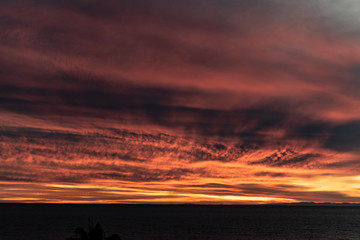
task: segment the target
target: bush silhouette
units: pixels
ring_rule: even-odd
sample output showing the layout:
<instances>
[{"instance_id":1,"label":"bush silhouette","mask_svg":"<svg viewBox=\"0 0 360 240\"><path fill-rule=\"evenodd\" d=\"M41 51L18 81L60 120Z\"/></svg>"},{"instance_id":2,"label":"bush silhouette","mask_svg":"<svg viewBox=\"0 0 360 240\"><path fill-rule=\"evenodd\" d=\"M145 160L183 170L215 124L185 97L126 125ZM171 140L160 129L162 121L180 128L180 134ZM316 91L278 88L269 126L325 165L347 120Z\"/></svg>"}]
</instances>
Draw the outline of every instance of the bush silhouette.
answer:
<instances>
[{"instance_id":1,"label":"bush silhouette","mask_svg":"<svg viewBox=\"0 0 360 240\"><path fill-rule=\"evenodd\" d=\"M101 225L98 223L94 226L92 222L93 221L89 221L88 227L88 231L87 231L80 227L77 227L74 231L74 233L75 237L72 237L66 239L68 240L121 240L120 236L116 234L113 234L107 237Z\"/></svg>"}]
</instances>

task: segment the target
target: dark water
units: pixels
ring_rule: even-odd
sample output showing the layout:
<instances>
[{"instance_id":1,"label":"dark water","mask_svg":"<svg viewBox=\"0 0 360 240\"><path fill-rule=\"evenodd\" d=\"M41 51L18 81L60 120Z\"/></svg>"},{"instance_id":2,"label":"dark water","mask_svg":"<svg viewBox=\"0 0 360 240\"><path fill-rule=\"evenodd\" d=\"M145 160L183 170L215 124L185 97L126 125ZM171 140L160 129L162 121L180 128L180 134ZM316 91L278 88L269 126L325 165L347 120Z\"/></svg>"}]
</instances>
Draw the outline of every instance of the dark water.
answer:
<instances>
[{"instance_id":1,"label":"dark water","mask_svg":"<svg viewBox=\"0 0 360 240\"><path fill-rule=\"evenodd\" d=\"M194 206L190 205L178 206L107 205L38 205L0 204L0 240L63 240L71 236L74 228L78 226L86 227L89 217L93 218L94 222L100 222L107 233L117 233L125 240L159 240L196 239L201 240L280 239L360 239L360 207L349 206L343 207L315 206Z\"/></svg>"}]
</instances>

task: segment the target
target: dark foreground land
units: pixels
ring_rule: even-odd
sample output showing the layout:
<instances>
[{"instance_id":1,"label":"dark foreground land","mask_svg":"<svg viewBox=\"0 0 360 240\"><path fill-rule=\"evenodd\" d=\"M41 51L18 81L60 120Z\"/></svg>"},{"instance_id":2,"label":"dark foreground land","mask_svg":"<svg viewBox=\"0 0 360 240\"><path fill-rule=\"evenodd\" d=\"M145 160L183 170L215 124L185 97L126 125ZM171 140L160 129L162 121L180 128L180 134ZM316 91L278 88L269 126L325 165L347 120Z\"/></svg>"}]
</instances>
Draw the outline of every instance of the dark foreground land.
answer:
<instances>
[{"instance_id":1,"label":"dark foreground land","mask_svg":"<svg viewBox=\"0 0 360 240\"><path fill-rule=\"evenodd\" d=\"M320 206L315 205L299 206L273 206L269 205L261 206L215 206L193 205L72 205L50 204L0 204L0 240L64 240L73 236L74 228L79 227L86 229L89 217L101 224L106 233L116 233L124 240L184 240L188 239L207 240L273 239L278 240L291 239L347 239L351 240L360 239L360 206L334 206L330 205Z\"/></svg>"}]
</instances>

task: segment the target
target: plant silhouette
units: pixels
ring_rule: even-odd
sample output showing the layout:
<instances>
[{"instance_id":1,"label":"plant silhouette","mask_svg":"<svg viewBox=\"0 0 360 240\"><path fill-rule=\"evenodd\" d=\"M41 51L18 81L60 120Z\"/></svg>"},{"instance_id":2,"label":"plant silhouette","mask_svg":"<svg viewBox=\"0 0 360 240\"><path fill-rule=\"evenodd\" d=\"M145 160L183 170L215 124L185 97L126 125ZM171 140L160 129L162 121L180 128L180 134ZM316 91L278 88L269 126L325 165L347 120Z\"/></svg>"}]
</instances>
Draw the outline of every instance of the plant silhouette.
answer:
<instances>
[{"instance_id":1,"label":"plant silhouette","mask_svg":"<svg viewBox=\"0 0 360 240\"><path fill-rule=\"evenodd\" d=\"M88 231L80 227L77 227L74 231L75 237L72 237L66 239L68 240L121 240L120 236L116 234L113 234L107 237L101 225L98 223L94 226L91 220L89 220L88 229Z\"/></svg>"}]
</instances>

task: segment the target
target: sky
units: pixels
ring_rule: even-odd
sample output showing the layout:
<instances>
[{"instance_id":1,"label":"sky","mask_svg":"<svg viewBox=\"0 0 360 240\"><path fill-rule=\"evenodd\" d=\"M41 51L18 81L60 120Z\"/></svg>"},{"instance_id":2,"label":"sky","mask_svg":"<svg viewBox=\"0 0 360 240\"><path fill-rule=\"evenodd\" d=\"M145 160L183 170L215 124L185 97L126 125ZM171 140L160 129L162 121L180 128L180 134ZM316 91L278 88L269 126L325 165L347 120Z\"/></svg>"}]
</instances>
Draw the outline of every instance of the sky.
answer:
<instances>
[{"instance_id":1,"label":"sky","mask_svg":"<svg viewBox=\"0 0 360 240\"><path fill-rule=\"evenodd\" d=\"M356 0L303 0L197 0L126 0L122 1L66 0L2 0L0 7L0 202L87 203L147 203L254 204L309 202L360 203L360 29L360 3Z\"/></svg>"}]
</instances>

